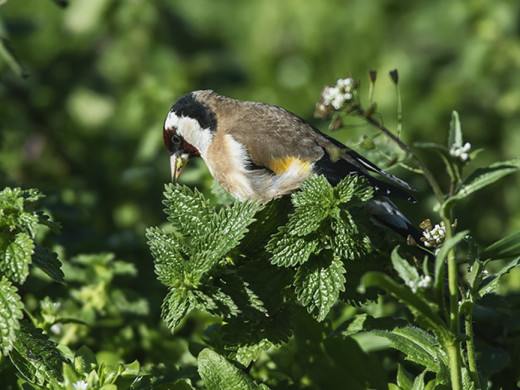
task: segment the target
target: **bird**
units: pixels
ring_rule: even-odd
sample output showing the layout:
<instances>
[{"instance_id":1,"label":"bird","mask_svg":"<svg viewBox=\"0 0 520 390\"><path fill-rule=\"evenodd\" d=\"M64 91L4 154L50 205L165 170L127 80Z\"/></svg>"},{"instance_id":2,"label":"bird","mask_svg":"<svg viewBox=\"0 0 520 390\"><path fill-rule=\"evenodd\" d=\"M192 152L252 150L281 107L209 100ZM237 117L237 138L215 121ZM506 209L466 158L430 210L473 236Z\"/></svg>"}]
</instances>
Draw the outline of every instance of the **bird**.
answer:
<instances>
[{"instance_id":1,"label":"bird","mask_svg":"<svg viewBox=\"0 0 520 390\"><path fill-rule=\"evenodd\" d=\"M252 200L264 203L297 191L306 179L313 174L322 174L333 186L349 175L362 175L373 189L374 197L367 204L368 212L377 220L405 237L412 236L416 242L420 243L421 234L389 198L393 197L415 202L415 198L408 192L417 190L401 179L381 169L364 157L335 139L323 133L302 118L282 108L264 103L238 100L223 96L211 90L199 90L185 94L173 104L166 117L163 130L163 141L170 155L172 181L176 182L190 159L198 156L203 159L216 182L239 201Z\"/></svg>"}]
</instances>

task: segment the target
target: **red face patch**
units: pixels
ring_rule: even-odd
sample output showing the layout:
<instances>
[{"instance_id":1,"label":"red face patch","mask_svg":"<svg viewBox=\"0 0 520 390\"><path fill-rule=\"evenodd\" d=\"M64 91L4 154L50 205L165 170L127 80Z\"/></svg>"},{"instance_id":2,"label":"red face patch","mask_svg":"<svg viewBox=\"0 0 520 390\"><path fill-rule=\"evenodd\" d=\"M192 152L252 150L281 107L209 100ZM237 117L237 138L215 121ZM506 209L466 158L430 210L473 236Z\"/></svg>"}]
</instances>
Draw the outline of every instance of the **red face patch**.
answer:
<instances>
[{"instance_id":1,"label":"red face patch","mask_svg":"<svg viewBox=\"0 0 520 390\"><path fill-rule=\"evenodd\" d=\"M171 154L176 150L180 149L179 145L175 145L173 141L173 137L177 135L175 127L172 129L164 129L163 134L163 140L166 147ZM179 137L182 141L182 150L190 155L190 157L199 157L200 153L195 147L187 142L181 137Z\"/></svg>"},{"instance_id":2,"label":"red face patch","mask_svg":"<svg viewBox=\"0 0 520 390\"><path fill-rule=\"evenodd\" d=\"M172 151L172 136L177 133L172 129L164 129L163 134L163 140L165 145L168 150L168 151Z\"/></svg>"}]
</instances>

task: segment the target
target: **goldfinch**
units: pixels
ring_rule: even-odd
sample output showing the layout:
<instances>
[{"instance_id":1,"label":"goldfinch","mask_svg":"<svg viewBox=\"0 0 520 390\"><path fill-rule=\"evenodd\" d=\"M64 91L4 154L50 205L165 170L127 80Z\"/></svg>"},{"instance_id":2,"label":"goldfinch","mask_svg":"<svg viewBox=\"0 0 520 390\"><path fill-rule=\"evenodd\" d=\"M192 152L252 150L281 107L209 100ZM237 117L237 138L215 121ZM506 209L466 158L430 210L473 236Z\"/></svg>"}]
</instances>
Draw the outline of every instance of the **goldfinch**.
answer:
<instances>
[{"instance_id":1,"label":"goldfinch","mask_svg":"<svg viewBox=\"0 0 520 390\"><path fill-rule=\"evenodd\" d=\"M312 174L323 174L333 186L349 174L363 175L373 188L375 197L369 202L370 213L377 219L406 237L409 233L419 243L420 234L390 200L389 196L416 201L406 190L413 191L413 187L402 180L382 170L365 158L336 140L324 134L303 119L284 109L264 103L241 101L222 96L210 90L199 90L184 95L173 104L165 120L163 133L164 143L170 154L172 180L177 181L188 160L193 157L202 157L215 180L234 197L242 201L248 199L266 202L298 190L304 181ZM371 172L390 180L392 184L373 177Z\"/></svg>"}]
</instances>

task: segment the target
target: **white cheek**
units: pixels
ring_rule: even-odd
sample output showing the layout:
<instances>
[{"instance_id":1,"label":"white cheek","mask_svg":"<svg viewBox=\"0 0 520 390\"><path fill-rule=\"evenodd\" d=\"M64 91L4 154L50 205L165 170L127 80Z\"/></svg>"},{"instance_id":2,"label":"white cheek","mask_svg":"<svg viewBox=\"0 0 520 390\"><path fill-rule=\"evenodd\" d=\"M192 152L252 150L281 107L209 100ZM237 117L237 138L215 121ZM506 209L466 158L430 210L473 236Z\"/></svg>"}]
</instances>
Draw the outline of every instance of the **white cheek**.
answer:
<instances>
[{"instance_id":1,"label":"white cheek","mask_svg":"<svg viewBox=\"0 0 520 390\"><path fill-rule=\"evenodd\" d=\"M210 129L202 128L197 120L192 118L183 116L179 117L174 113L170 112L167 117L165 124L165 128L176 128L178 134L184 138L187 142L195 147L201 154L202 158L206 160L207 151L213 140L213 134Z\"/></svg>"}]
</instances>

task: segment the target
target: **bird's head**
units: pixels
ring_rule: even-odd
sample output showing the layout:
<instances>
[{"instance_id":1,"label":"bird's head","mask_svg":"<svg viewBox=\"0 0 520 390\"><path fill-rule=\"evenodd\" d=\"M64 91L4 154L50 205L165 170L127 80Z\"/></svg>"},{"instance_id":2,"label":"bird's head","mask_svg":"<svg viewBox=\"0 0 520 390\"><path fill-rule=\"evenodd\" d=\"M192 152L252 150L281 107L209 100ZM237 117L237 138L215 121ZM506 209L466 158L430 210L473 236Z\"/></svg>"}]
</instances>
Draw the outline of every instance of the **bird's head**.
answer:
<instances>
[{"instance_id":1,"label":"bird's head","mask_svg":"<svg viewBox=\"0 0 520 390\"><path fill-rule=\"evenodd\" d=\"M165 121L163 132L164 143L170 154L170 160L172 180L176 182L190 158L201 156L205 158L207 150L213 139L217 124L216 117L209 103L215 93L211 91L196 91L185 95L175 102L168 114Z\"/></svg>"}]
</instances>

